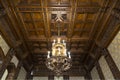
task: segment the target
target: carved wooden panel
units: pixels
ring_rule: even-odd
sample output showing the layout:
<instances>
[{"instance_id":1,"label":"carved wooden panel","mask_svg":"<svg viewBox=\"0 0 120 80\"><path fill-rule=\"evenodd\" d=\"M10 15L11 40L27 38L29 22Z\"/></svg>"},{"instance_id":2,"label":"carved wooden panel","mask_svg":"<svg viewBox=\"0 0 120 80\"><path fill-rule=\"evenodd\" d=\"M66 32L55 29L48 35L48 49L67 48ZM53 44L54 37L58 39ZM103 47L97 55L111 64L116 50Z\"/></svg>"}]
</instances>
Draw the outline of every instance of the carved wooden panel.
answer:
<instances>
[{"instance_id":1,"label":"carved wooden panel","mask_svg":"<svg viewBox=\"0 0 120 80\"><path fill-rule=\"evenodd\" d=\"M51 47L52 40L56 38L58 33L58 23L55 21L58 14L62 16L61 17L63 21L59 24L60 26L60 32L61 38L65 40L66 41L68 50L71 52L71 55L74 62L73 65L73 70L75 69L79 69L80 64L82 64L83 63L85 58L88 53L89 49L89 47L91 44L91 40L93 40L94 39L90 37L92 36L93 38L93 30L97 28L97 26L94 26L98 14L102 4L101 0L97 1L97 0L88 1L82 0L41 0L34 0L36 1L30 0L26 1L22 0L20 0L20 2L15 6L17 10L16 12L18 12L18 15L22 21L23 26L22 27L24 30L24 34L26 37L27 44L29 49L32 54L34 67L40 66L39 67L38 69L42 70L39 68L45 66L45 63L47 52Z\"/></svg>"},{"instance_id":2,"label":"carved wooden panel","mask_svg":"<svg viewBox=\"0 0 120 80\"><path fill-rule=\"evenodd\" d=\"M45 63L46 59L47 51L51 49L51 46L52 40L57 38L58 28L59 25L60 27L60 37L66 41L67 45L67 49L71 52L71 56L73 61L73 65L70 71L69 71L63 74L77 75L81 75L85 74L85 72L83 68L80 67L86 66L91 69L96 59L97 61L100 55L101 54L97 54L97 52L100 52L98 46L99 48L103 46L109 36L106 33L104 37L103 35L106 31L107 33L112 32L112 26L109 27L108 23L110 22L112 18L111 16L115 14L115 11L113 11L114 7L116 7L116 4L118 0L115 0L115 2L113 2L109 0L15 0L8 1L4 0L6 1L1 1L8 13L6 19L7 20L12 22L12 23L8 25L11 25L11 32L16 36L16 40L19 40L23 43L20 47L22 48L17 50L20 51L21 50L25 53L21 53L24 54L20 56L24 59L23 63L27 64L25 65L24 65L26 69L31 70L31 68L34 72L34 75L38 75L53 74L46 68ZM62 21L58 24L56 21L58 15L62 16L60 17ZM114 15L119 19L119 15L118 14ZM102 46L100 46L100 45L99 41L103 42L101 44ZM116 24L112 24L116 21L112 21L114 22L110 24L114 25ZM44 71L41 74L40 71ZM83 73L79 74L77 74L81 72ZM10 5L5 5L5 4L9 4ZM30 66L30 64L32 65L34 66Z\"/></svg>"}]
</instances>

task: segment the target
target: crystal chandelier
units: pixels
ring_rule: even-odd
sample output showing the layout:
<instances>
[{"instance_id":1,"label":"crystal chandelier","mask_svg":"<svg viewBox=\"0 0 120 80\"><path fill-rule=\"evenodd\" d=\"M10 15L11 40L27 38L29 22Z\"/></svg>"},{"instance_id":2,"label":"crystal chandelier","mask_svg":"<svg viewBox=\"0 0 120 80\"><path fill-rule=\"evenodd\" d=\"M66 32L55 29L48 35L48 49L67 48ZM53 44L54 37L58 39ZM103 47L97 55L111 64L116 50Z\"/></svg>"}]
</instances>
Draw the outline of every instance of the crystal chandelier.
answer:
<instances>
[{"instance_id":1,"label":"crystal chandelier","mask_svg":"<svg viewBox=\"0 0 120 80\"><path fill-rule=\"evenodd\" d=\"M62 72L67 70L70 69L71 65L72 67L72 62L70 52L67 52L65 40L61 40L59 36L56 40L53 40L52 47L51 51L48 51L48 53L46 61L46 65L48 68L49 69L53 71L57 74L58 77ZM60 34L60 29L59 28L61 27L58 27L58 37Z\"/></svg>"}]
</instances>

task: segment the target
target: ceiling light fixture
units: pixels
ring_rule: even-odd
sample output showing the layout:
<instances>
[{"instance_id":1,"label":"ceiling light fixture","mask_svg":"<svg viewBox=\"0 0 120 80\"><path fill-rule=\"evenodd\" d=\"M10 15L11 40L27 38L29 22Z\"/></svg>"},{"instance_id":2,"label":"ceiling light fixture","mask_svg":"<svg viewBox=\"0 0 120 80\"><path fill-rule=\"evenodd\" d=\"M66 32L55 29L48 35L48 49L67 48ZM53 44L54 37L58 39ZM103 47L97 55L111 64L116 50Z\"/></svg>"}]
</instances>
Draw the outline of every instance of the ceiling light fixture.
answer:
<instances>
[{"instance_id":1,"label":"ceiling light fixture","mask_svg":"<svg viewBox=\"0 0 120 80\"><path fill-rule=\"evenodd\" d=\"M47 59L46 60L46 64L47 68L53 71L58 75L56 76L60 76L62 72L67 70L70 69L71 65L72 67L72 62L70 52L67 51L65 40L61 40L59 36L60 36L60 28L58 25L58 38L55 40L53 40L52 47L51 51L48 51ZM60 19L59 23L57 20L58 24L62 21Z\"/></svg>"}]
</instances>

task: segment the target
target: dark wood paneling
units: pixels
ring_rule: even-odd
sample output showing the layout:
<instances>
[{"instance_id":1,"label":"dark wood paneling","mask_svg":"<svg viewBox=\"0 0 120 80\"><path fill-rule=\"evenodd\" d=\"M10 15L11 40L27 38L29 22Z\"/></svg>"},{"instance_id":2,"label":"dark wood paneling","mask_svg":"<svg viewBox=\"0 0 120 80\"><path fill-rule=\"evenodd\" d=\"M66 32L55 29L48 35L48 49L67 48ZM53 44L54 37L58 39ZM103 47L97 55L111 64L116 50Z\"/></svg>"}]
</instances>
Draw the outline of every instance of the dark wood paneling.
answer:
<instances>
[{"instance_id":1,"label":"dark wood paneling","mask_svg":"<svg viewBox=\"0 0 120 80\"><path fill-rule=\"evenodd\" d=\"M104 52L107 54L105 58L108 64L108 66L109 66L111 71L113 75L116 80L120 79L120 72L114 61L109 52L106 48ZM114 54L113 52L112 54ZM117 56L117 55L116 54L116 56Z\"/></svg>"},{"instance_id":2,"label":"dark wood paneling","mask_svg":"<svg viewBox=\"0 0 120 80\"><path fill-rule=\"evenodd\" d=\"M3 62L4 62L5 56L3 51L1 47L0 48L0 68Z\"/></svg>"},{"instance_id":3,"label":"dark wood paneling","mask_svg":"<svg viewBox=\"0 0 120 80\"><path fill-rule=\"evenodd\" d=\"M4 72L7 68L7 67L10 62L12 58L11 54L12 50L10 49L5 57L5 59L2 65L1 64L0 73L0 78L1 78Z\"/></svg>"},{"instance_id":4,"label":"dark wood paneling","mask_svg":"<svg viewBox=\"0 0 120 80\"><path fill-rule=\"evenodd\" d=\"M14 79L17 79L19 73L22 65L22 62L20 60L19 62L16 69L15 68L15 72Z\"/></svg>"},{"instance_id":5,"label":"dark wood paneling","mask_svg":"<svg viewBox=\"0 0 120 80\"><path fill-rule=\"evenodd\" d=\"M65 80L69 80L69 75L63 75L63 79Z\"/></svg>"},{"instance_id":6,"label":"dark wood paneling","mask_svg":"<svg viewBox=\"0 0 120 80\"><path fill-rule=\"evenodd\" d=\"M7 67L8 73L6 80L13 80L15 75L15 68L16 70L15 64L10 62Z\"/></svg>"},{"instance_id":7,"label":"dark wood paneling","mask_svg":"<svg viewBox=\"0 0 120 80\"><path fill-rule=\"evenodd\" d=\"M31 71L27 72L26 76L26 80L33 80L33 74L32 76Z\"/></svg>"},{"instance_id":8,"label":"dark wood paneling","mask_svg":"<svg viewBox=\"0 0 120 80\"><path fill-rule=\"evenodd\" d=\"M85 80L91 80L92 79L90 71L89 73L88 71L84 77L85 77Z\"/></svg>"},{"instance_id":9,"label":"dark wood paneling","mask_svg":"<svg viewBox=\"0 0 120 80\"><path fill-rule=\"evenodd\" d=\"M58 13L58 12L62 12L64 13L60 13L62 15L63 21L61 24L61 38L66 40L68 49L69 51L70 49L73 60L73 65L70 71L64 73L64 75L68 75L68 74L73 76L78 75L78 76L82 75L83 76L86 72L91 70L94 66L94 65L101 55L100 50L108 45L109 41L108 40L111 34L110 34L113 30L114 29L114 25L116 25L116 18L119 19L119 11L116 7L116 5L118 5L119 0L104 0L102 1L92 0L43 0L12 0L0 0L0 4L3 6L0 5L0 17L4 18L5 21L2 21L2 25L6 24L8 26L7 27L2 26L2 28L0 25L0 31L2 31L2 33L7 34L6 38L8 38L8 41L11 47L15 48L16 45L12 45L20 41L21 41L21 46L18 46L15 51L17 52L16 54L20 60L27 71L30 72L33 68L34 72L36 71L35 75L41 76L42 75L50 75L49 71L46 68L44 63L46 59L46 53L49 48L51 48L51 44L52 40L56 37L57 31L56 23L55 21L55 17ZM81 67L80 64L86 65L87 71L82 71L80 67ZM38 65L41 69L35 69ZM85 76L90 78L90 77L89 73ZM45 67L42 71L41 67ZM10 40L13 39L14 36L15 40ZM100 67L98 67L98 70L100 70ZM11 34L13 35L8 35ZM75 54L77 53L78 55Z\"/></svg>"},{"instance_id":10,"label":"dark wood paneling","mask_svg":"<svg viewBox=\"0 0 120 80\"><path fill-rule=\"evenodd\" d=\"M48 78L48 80L54 80L54 75L49 75Z\"/></svg>"},{"instance_id":11,"label":"dark wood paneling","mask_svg":"<svg viewBox=\"0 0 120 80\"><path fill-rule=\"evenodd\" d=\"M99 63L97 61L96 66L96 68L98 72L99 76L101 80L105 80L105 78L103 74L102 70Z\"/></svg>"}]
</instances>

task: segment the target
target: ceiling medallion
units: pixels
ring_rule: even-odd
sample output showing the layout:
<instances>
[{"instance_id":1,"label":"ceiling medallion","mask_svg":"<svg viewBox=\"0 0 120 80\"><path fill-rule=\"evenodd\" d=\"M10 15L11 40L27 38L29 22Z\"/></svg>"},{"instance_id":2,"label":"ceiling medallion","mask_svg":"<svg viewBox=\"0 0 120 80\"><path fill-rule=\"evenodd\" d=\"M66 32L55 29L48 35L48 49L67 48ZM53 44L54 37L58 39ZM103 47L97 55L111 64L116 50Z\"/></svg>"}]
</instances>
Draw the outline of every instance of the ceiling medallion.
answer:
<instances>
[{"instance_id":1,"label":"ceiling medallion","mask_svg":"<svg viewBox=\"0 0 120 80\"><path fill-rule=\"evenodd\" d=\"M71 68L72 64L72 62L70 52L67 51L66 46L65 40L61 40L60 37L59 37L56 39L58 40L53 40L52 47L51 51L48 51L47 59L46 60L46 64L47 68L51 70L56 73L57 76L60 76L62 72L67 70ZM61 36L60 35L60 29L59 28L61 27L58 26L58 36ZM59 23L61 21L60 19Z\"/></svg>"}]
</instances>

